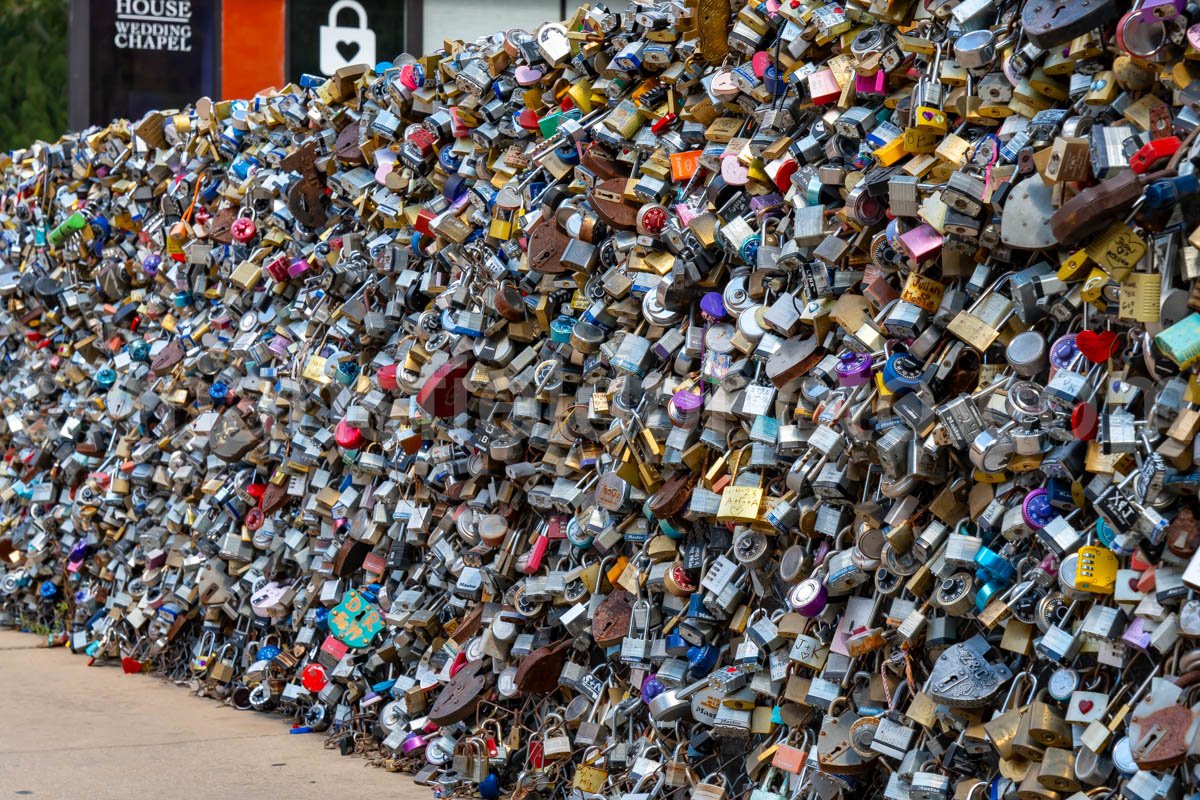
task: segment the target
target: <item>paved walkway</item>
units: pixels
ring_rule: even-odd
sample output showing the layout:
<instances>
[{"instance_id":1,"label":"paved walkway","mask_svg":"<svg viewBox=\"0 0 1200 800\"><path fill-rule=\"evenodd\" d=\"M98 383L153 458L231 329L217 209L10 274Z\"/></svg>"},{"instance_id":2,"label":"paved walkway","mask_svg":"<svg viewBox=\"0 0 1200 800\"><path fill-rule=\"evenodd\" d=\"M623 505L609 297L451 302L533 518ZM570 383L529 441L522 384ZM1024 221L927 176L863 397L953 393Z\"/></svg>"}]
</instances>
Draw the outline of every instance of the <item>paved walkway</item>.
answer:
<instances>
[{"instance_id":1,"label":"paved walkway","mask_svg":"<svg viewBox=\"0 0 1200 800\"><path fill-rule=\"evenodd\" d=\"M225 707L213 700L194 697L185 689L167 684L152 676L123 674L119 665L87 668L85 656L73 656L66 648L40 649L41 637L0 630L0 800L19 797L46 800L139 800L146 798L200 798L204 800L270 798L329 800L336 798L386 798L398 800L431 800L431 790L412 784L409 777L369 766L358 756L345 757L323 747L324 735L289 735L289 724L281 717Z\"/></svg>"}]
</instances>

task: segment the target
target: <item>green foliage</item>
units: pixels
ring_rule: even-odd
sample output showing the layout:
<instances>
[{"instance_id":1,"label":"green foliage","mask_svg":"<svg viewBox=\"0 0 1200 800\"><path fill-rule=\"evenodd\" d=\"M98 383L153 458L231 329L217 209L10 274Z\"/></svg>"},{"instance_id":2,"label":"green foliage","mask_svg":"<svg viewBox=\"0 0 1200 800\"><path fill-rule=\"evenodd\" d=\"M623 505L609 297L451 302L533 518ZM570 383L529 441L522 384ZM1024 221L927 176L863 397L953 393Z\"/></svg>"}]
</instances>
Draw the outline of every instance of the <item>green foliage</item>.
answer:
<instances>
[{"instance_id":1,"label":"green foliage","mask_svg":"<svg viewBox=\"0 0 1200 800\"><path fill-rule=\"evenodd\" d=\"M38 139L55 140L67 129L68 75L67 44L68 16L68 0L0 0L0 110L0 152L26 146Z\"/></svg>"}]
</instances>

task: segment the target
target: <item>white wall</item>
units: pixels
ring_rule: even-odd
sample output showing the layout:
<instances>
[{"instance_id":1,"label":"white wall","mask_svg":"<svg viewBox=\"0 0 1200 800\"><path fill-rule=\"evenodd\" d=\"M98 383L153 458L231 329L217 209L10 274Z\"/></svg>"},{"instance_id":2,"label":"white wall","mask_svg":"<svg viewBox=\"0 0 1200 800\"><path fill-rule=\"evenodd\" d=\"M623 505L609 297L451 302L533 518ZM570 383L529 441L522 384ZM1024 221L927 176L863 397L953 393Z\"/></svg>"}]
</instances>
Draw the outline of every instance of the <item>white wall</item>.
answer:
<instances>
[{"instance_id":1,"label":"white wall","mask_svg":"<svg viewBox=\"0 0 1200 800\"><path fill-rule=\"evenodd\" d=\"M546 21L560 21L560 5L558 0L451 0L426 0L424 7L424 19L423 34L424 52L434 52L447 39L473 40L480 36L513 28L520 28L531 31ZM569 12L576 6L568 3Z\"/></svg>"}]
</instances>

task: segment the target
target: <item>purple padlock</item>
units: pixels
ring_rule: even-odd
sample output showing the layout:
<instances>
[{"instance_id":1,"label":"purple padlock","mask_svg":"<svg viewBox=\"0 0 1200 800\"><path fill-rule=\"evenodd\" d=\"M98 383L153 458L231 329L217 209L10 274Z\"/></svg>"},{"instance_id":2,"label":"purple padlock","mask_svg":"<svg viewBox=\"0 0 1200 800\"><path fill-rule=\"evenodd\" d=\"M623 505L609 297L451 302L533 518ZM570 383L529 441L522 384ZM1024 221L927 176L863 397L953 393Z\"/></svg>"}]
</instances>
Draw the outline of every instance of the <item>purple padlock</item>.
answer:
<instances>
[{"instance_id":1,"label":"purple padlock","mask_svg":"<svg viewBox=\"0 0 1200 800\"><path fill-rule=\"evenodd\" d=\"M667 413L674 425L688 430L698 424L701 417L700 411L704 403L702 394L685 390L681 390L674 393Z\"/></svg>"},{"instance_id":2,"label":"purple padlock","mask_svg":"<svg viewBox=\"0 0 1200 800\"><path fill-rule=\"evenodd\" d=\"M288 354L288 349L291 343L287 338L280 335L275 335L268 344L268 350L275 356L279 358L285 358Z\"/></svg>"},{"instance_id":3,"label":"purple padlock","mask_svg":"<svg viewBox=\"0 0 1200 800\"><path fill-rule=\"evenodd\" d=\"M1076 344L1076 334L1070 333L1057 338L1051 346L1049 354L1050 361L1054 369L1067 369L1079 354Z\"/></svg>"},{"instance_id":4,"label":"purple padlock","mask_svg":"<svg viewBox=\"0 0 1200 800\"><path fill-rule=\"evenodd\" d=\"M1135 616L1121 637L1121 641L1125 644L1143 652L1149 650L1151 639L1151 633L1145 630L1145 618Z\"/></svg>"},{"instance_id":5,"label":"purple padlock","mask_svg":"<svg viewBox=\"0 0 1200 800\"><path fill-rule=\"evenodd\" d=\"M1022 504L1022 516L1025 524L1034 530L1039 530L1047 525L1058 515L1051 504L1048 491L1043 488L1036 488L1027 494Z\"/></svg>"},{"instance_id":6,"label":"purple padlock","mask_svg":"<svg viewBox=\"0 0 1200 800\"><path fill-rule=\"evenodd\" d=\"M292 278L298 278L304 275L309 270L310 265L307 259L301 258L297 258L288 266L288 275Z\"/></svg>"},{"instance_id":7,"label":"purple padlock","mask_svg":"<svg viewBox=\"0 0 1200 800\"><path fill-rule=\"evenodd\" d=\"M844 387L856 387L867 383L871 378L871 373L873 365L873 357L869 354L846 352L841 355L835 369L839 384Z\"/></svg>"},{"instance_id":8,"label":"purple padlock","mask_svg":"<svg viewBox=\"0 0 1200 800\"><path fill-rule=\"evenodd\" d=\"M719 321L725 319L727 314L721 294L716 292L708 292L701 298L700 305L701 312L705 317L715 321Z\"/></svg>"},{"instance_id":9,"label":"purple padlock","mask_svg":"<svg viewBox=\"0 0 1200 800\"><path fill-rule=\"evenodd\" d=\"M421 751L427 746L427 742L424 737L416 733L412 733L405 738L401 745L402 752L406 755L412 755Z\"/></svg>"},{"instance_id":10,"label":"purple padlock","mask_svg":"<svg viewBox=\"0 0 1200 800\"><path fill-rule=\"evenodd\" d=\"M828 602L828 590L824 582L820 578L813 576L802 581L790 590L788 594L788 602L791 609L802 616L809 618L814 618L823 612Z\"/></svg>"},{"instance_id":11,"label":"purple padlock","mask_svg":"<svg viewBox=\"0 0 1200 800\"><path fill-rule=\"evenodd\" d=\"M666 690L666 687L658 677L657 674L651 676L643 682L641 689L641 697L644 703L648 704L656 697Z\"/></svg>"}]
</instances>

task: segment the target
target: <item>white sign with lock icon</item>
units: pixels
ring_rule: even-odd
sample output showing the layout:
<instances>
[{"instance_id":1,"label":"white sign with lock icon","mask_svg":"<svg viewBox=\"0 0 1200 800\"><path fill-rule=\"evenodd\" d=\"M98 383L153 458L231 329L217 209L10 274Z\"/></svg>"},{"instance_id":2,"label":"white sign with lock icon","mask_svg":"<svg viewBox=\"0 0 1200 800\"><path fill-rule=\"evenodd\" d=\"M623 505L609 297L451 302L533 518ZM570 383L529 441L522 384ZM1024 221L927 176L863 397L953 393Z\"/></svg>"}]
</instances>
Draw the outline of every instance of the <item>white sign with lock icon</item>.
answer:
<instances>
[{"instance_id":1,"label":"white sign with lock icon","mask_svg":"<svg viewBox=\"0 0 1200 800\"><path fill-rule=\"evenodd\" d=\"M339 69L355 64L368 64L373 66L376 62L376 33L368 27L368 15L362 4L356 0L338 0L329 8L327 24L321 26L319 42L320 56L320 71L329 77ZM343 26L340 20L353 16L353 26Z\"/></svg>"}]
</instances>

